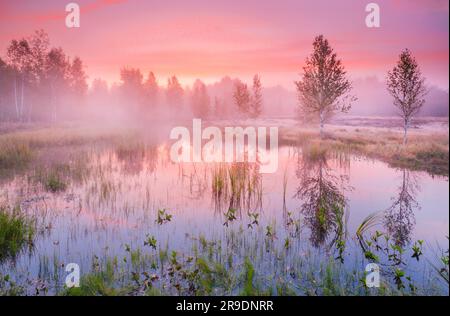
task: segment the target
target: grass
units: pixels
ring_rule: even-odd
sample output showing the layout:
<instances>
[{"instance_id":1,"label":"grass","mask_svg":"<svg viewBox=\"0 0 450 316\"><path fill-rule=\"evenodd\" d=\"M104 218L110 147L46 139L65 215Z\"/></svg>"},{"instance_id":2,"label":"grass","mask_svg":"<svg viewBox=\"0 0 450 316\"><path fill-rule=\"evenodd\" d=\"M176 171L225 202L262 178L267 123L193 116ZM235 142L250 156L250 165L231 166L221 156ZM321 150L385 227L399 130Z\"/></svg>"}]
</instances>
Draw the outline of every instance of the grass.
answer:
<instances>
[{"instance_id":1,"label":"grass","mask_svg":"<svg viewBox=\"0 0 450 316\"><path fill-rule=\"evenodd\" d=\"M56 164L56 165L45 167L35 167L35 175L31 176L31 180L42 185L45 191L54 193L61 192L65 191L68 186L68 182L71 174L71 169L69 164Z\"/></svg>"},{"instance_id":2,"label":"grass","mask_svg":"<svg viewBox=\"0 0 450 316\"><path fill-rule=\"evenodd\" d=\"M272 226L258 226L258 215L260 210L262 189L258 170L246 164L227 165L223 164L214 168L211 183L211 190L215 197L225 200L224 207L220 213L230 220L248 213L252 234L243 234L241 230L246 223L237 221L224 230L226 237L208 240L200 235L191 251L169 248L168 243L160 239L158 223L170 224L171 215L164 210L158 211L155 228L142 243L146 247L142 250L135 248L126 253L127 261L110 259L101 267L84 270L80 288L67 289L60 294L66 295L238 295L368 295L411 294L408 289L396 290L396 283L386 281L379 290L364 288L360 281L364 272L363 267L357 266L352 271L351 262L383 261L383 257L375 258L375 252L361 252L358 257L346 257L349 269L337 260L318 262L300 247L300 238L283 238L282 230L277 230L277 237ZM354 152L387 161L391 164L402 163L412 168L427 170L435 174L446 174L441 162L448 156L448 139L440 136L411 136L409 145L401 147L401 138L391 134L377 135L360 131L356 133L342 130L321 140L315 132L306 132L300 135L294 134L296 141L306 145L304 155L312 160L324 160L330 153L329 148L342 152ZM46 132L14 132L13 142L0 135L0 146L12 146L8 154L0 153L7 157L25 157L23 165L33 160L37 151L46 156L46 148L53 147L76 146L106 138L94 133L78 131L57 129ZM5 254L2 243L12 242L10 257L32 241L34 234L32 222L20 214L20 210L13 211L5 208L0 211L0 230L1 254ZM36 178L48 192L63 192L72 180L72 173L82 180L87 168L81 160L78 166L74 166L71 161L41 169L42 173ZM92 194L113 201L120 184L104 176L107 170L99 169ZM144 155L146 148L142 143L127 144L121 141L114 152L118 159L130 160L135 154L138 158ZM345 218L342 207L335 205L331 208L336 218L340 239L346 241ZM376 218L368 217L362 223L356 235L361 238L371 228ZM11 287L10 294L17 291L10 279L2 281L0 276L0 294L5 286ZM321 226L327 226L325 212L318 212L318 219ZM12 168L21 165L20 159L8 158ZM283 181L283 197L287 191L287 171L285 171ZM291 214L287 212L289 226L295 225ZM447 284L448 280L448 251L441 261L447 262ZM442 274L446 271L440 267L435 270ZM422 293L433 293L424 287ZM342 253L347 248L342 244Z\"/></svg>"},{"instance_id":3,"label":"grass","mask_svg":"<svg viewBox=\"0 0 450 316\"><path fill-rule=\"evenodd\" d=\"M448 176L449 172L449 141L448 134L442 133L414 134L410 134L407 146L402 144L402 134L391 131L369 129L350 132L337 130L326 134L322 140L319 133L312 129L283 129L280 135L280 143L303 145L320 144L320 148L352 153L362 155L371 158L378 159L387 163L392 167L405 168L413 170L425 171L433 175L439 175ZM320 152L311 152L320 156Z\"/></svg>"},{"instance_id":4,"label":"grass","mask_svg":"<svg viewBox=\"0 0 450 316\"><path fill-rule=\"evenodd\" d=\"M116 269L117 269L117 260L108 260L105 265L96 271L83 275L80 281L80 287L66 288L61 294L64 296L115 296L126 295L131 289L131 287L125 286L121 286L118 281Z\"/></svg>"},{"instance_id":5,"label":"grass","mask_svg":"<svg viewBox=\"0 0 450 316\"><path fill-rule=\"evenodd\" d=\"M423 288L416 287L404 270L397 266L392 267L393 275L383 274L380 288L369 288L365 286L364 262L361 266L356 263L361 260L355 257L355 266L347 266L331 257L318 263L315 257L293 255L290 259L283 257L276 247L272 250L279 255L273 263L276 269L266 270L264 260L249 254L253 247L261 247L254 244L235 248L222 249L216 241L206 241L212 248L213 255L172 251L168 258L159 261L156 253L141 256L138 264L127 265L122 261L105 257L105 264L96 266L93 270L82 277L79 288L66 289L60 294L81 296L104 295L224 295L258 296L271 295L311 295L315 296L344 295L405 295L444 294L432 284L425 284ZM233 265L227 265L226 260L230 252L235 254ZM129 255L133 252L139 252L135 248ZM389 267L383 266L385 271Z\"/></svg>"},{"instance_id":6,"label":"grass","mask_svg":"<svg viewBox=\"0 0 450 316\"><path fill-rule=\"evenodd\" d=\"M31 161L33 157L33 153L27 143L21 142L16 142L9 140L0 143L0 171L24 167Z\"/></svg>"},{"instance_id":7,"label":"grass","mask_svg":"<svg viewBox=\"0 0 450 316\"><path fill-rule=\"evenodd\" d=\"M90 144L115 143L119 142L124 143L131 139L134 139L135 133L130 130L99 128L85 128L69 126L70 127L36 127L32 129L16 129L3 131L0 135L0 175L6 171L16 170L27 166L32 162L41 160L46 161L49 157L50 149L60 148L64 151L72 147L76 148Z\"/></svg>"},{"instance_id":8,"label":"grass","mask_svg":"<svg viewBox=\"0 0 450 316\"><path fill-rule=\"evenodd\" d=\"M15 257L26 244L31 244L35 233L33 222L22 215L19 206L12 209L2 206L0 209L0 261L1 261L7 258Z\"/></svg>"},{"instance_id":9,"label":"grass","mask_svg":"<svg viewBox=\"0 0 450 316\"><path fill-rule=\"evenodd\" d=\"M98 143L106 141L115 141L118 139L132 139L133 133L128 130L116 129L79 127L73 126L61 127L37 127L33 129L7 131L0 135L0 144L7 143L25 143L32 149L40 149L52 147L69 146L76 146L91 143Z\"/></svg>"},{"instance_id":10,"label":"grass","mask_svg":"<svg viewBox=\"0 0 450 316\"><path fill-rule=\"evenodd\" d=\"M44 185L46 190L54 193L62 191L65 191L67 185L58 173L51 173L45 181Z\"/></svg>"},{"instance_id":11,"label":"grass","mask_svg":"<svg viewBox=\"0 0 450 316\"><path fill-rule=\"evenodd\" d=\"M280 143L302 145L320 142L323 148L327 147L334 150L348 151L384 161L394 167L398 167L426 171L432 174L448 176L449 168L449 141L448 134L442 133L410 133L409 142L406 146L402 145L402 134L394 131L388 131L384 129L356 129L352 130L338 129L326 134L322 140L317 130L305 128L282 129L280 135ZM25 130L14 130L0 134L0 170L22 167L37 157L37 153L53 147L72 146L78 146L95 143L115 143L117 148L116 153L119 158L135 160L145 154L145 144L135 141L137 133L130 130L73 127L44 127ZM219 174L213 185L218 192L225 186L222 182L223 175ZM313 154L319 155L322 153L318 152Z\"/></svg>"}]
</instances>

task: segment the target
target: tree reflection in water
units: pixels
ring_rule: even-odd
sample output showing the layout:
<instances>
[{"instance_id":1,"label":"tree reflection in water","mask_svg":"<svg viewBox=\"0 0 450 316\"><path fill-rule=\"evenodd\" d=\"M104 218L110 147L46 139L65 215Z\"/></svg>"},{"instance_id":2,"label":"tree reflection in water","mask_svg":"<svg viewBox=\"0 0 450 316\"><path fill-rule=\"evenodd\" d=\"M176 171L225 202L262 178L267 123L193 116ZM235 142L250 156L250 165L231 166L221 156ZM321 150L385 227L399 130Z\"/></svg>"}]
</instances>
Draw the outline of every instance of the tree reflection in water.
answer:
<instances>
[{"instance_id":1,"label":"tree reflection in water","mask_svg":"<svg viewBox=\"0 0 450 316\"><path fill-rule=\"evenodd\" d=\"M405 246L410 240L412 231L415 225L415 210L420 209L420 206L415 197L419 189L416 177L404 168L402 174L402 180L401 184L398 188L398 192L396 196L392 198L393 202L391 206L384 212L384 226L396 245Z\"/></svg>"},{"instance_id":2,"label":"tree reflection in water","mask_svg":"<svg viewBox=\"0 0 450 316\"><path fill-rule=\"evenodd\" d=\"M311 145L302 148L302 153L298 157L297 171L296 174L300 182L295 196L301 200L300 211L304 218L306 226L310 229L311 233L310 240L313 246L317 248L324 244L328 239L329 236L332 232L332 238L328 245L330 249L334 244L339 252L338 258L343 260L342 255L345 247L347 214L346 210L347 206L347 200L343 192L347 189L348 176L343 175L339 176L334 173L328 162L331 158L336 163L336 167L349 166L349 158L342 153L335 153L328 150L320 145Z\"/></svg>"}]
</instances>

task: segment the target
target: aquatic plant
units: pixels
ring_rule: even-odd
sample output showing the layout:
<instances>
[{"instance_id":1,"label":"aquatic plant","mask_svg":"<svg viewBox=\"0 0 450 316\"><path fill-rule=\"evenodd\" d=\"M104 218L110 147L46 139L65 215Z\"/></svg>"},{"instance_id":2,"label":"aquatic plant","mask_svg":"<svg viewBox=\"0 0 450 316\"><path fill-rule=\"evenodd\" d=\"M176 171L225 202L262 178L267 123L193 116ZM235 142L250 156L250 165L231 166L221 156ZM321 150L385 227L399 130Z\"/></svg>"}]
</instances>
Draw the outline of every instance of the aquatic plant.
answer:
<instances>
[{"instance_id":1,"label":"aquatic plant","mask_svg":"<svg viewBox=\"0 0 450 316\"><path fill-rule=\"evenodd\" d=\"M172 219L172 215L168 214L166 210L167 209L159 209L157 213L157 218L155 222L160 225L161 225L165 223L170 222Z\"/></svg>"},{"instance_id":2,"label":"aquatic plant","mask_svg":"<svg viewBox=\"0 0 450 316\"><path fill-rule=\"evenodd\" d=\"M0 206L0 261L11 257L15 257L22 248L26 245L32 245L35 232L34 221L22 214L20 207L11 208L4 206Z\"/></svg>"},{"instance_id":3,"label":"aquatic plant","mask_svg":"<svg viewBox=\"0 0 450 316\"><path fill-rule=\"evenodd\" d=\"M155 237L153 236L151 236L147 234L147 238L144 242L145 247L146 246L149 246L153 248L154 249L156 249L156 245L157 241Z\"/></svg>"},{"instance_id":4,"label":"aquatic plant","mask_svg":"<svg viewBox=\"0 0 450 316\"><path fill-rule=\"evenodd\" d=\"M55 193L60 191L64 191L66 189L67 185L64 181L61 176L56 173L52 173L50 174L49 174L45 182L45 189L48 191Z\"/></svg>"},{"instance_id":5,"label":"aquatic plant","mask_svg":"<svg viewBox=\"0 0 450 316\"><path fill-rule=\"evenodd\" d=\"M230 208L229 208L227 212L224 215L226 220L223 225L226 226L228 226L230 222L232 222L237 219L236 214L236 209Z\"/></svg>"}]
</instances>

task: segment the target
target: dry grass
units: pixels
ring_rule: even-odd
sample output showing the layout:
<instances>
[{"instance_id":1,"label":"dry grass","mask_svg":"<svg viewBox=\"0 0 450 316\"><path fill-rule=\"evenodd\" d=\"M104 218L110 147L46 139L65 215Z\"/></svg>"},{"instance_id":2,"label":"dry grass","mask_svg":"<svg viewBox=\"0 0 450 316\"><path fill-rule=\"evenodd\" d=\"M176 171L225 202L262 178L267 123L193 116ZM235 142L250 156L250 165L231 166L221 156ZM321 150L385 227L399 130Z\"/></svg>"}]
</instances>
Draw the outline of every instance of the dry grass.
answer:
<instances>
[{"instance_id":1,"label":"dry grass","mask_svg":"<svg viewBox=\"0 0 450 316\"><path fill-rule=\"evenodd\" d=\"M339 151L347 151L383 161L395 167L426 171L432 174L448 176L449 162L449 140L448 133L443 132L439 133L417 133L411 132L408 145L402 146L402 136L401 132L380 128L363 128L336 129L326 133L325 139L321 139L316 128L281 128L280 139L280 144L302 145L321 142L321 147ZM11 169L25 165L33 158L35 153L51 147L68 146L79 146L92 143L111 142L119 144L128 143L130 139L136 139L136 133L129 130L98 128L64 127L44 127L30 129L5 131L0 136L0 170Z\"/></svg>"},{"instance_id":2,"label":"dry grass","mask_svg":"<svg viewBox=\"0 0 450 316\"><path fill-rule=\"evenodd\" d=\"M324 146L334 150L347 151L354 153L381 160L394 167L405 168L426 171L435 175L443 175L448 176L449 164L449 138L447 133L411 133L407 146L402 145L402 134L398 132L384 129L377 130L373 129L337 130L327 133L324 139L320 139L319 132L312 129L302 129L282 129L280 143L296 144L301 145L319 143Z\"/></svg>"},{"instance_id":3,"label":"dry grass","mask_svg":"<svg viewBox=\"0 0 450 316\"><path fill-rule=\"evenodd\" d=\"M75 149L88 144L117 143L125 143L130 139L134 139L135 133L129 130L100 128L70 127L33 127L20 130L16 128L8 130L3 130L0 134L0 173L2 174L17 170L26 166L30 163L41 158L49 160L55 149L60 148L64 152L71 148Z\"/></svg>"},{"instance_id":4,"label":"dry grass","mask_svg":"<svg viewBox=\"0 0 450 316\"><path fill-rule=\"evenodd\" d=\"M76 127L72 128L62 127L45 127L31 130L30 129L17 131L8 132L0 135L0 145L4 143L22 143L28 145L30 148L35 149L58 146L71 146L82 145L88 143L113 140L125 132L121 130L119 131L111 129L93 128L86 128Z\"/></svg>"},{"instance_id":5,"label":"dry grass","mask_svg":"<svg viewBox=\"0 0 450 316\"><path fill-rule=\"evenodd\" d=\"M25 166L28 162L32 160L33 154L30 148L26 143L18 141L10 140L6 140L0 143L0 172L3 170L8 170L18 168Z\"/></svg>"}]
</instances>

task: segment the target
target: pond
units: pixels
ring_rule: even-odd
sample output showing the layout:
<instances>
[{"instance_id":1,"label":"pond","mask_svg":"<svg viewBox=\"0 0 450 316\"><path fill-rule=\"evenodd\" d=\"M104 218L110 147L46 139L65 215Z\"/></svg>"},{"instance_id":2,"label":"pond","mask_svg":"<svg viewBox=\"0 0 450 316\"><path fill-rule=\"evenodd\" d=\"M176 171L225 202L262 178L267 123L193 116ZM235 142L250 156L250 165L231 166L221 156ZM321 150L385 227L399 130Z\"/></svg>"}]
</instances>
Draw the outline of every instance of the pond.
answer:
<instances>
[{"instance_id":1,"label":"pond","mask_svg":"<svg viewBox=\"0 0 450 316\"><path fill-rule=\"evenodd\" d=\"M176 261L189 265L193 258L204 257L211 263L220 263L227 270L238 270L250 261L255 274L254 282L266 294L327 294L323 291L313 291L315 280L320 283L329 268L333 271L332 279L353 288L353 293L360 293L360 280L365 274L365 266L372 261L380 265L381 281L399 288L411 285L433 293L448 294L448 283L444 283L434 268L438 266L442 252L448 250L449 218L448 178L432 176L426 173L391 168L384 163L355 155L320 148L287 146L280 148L277 173L260 174L256 163L219 164L215 163L171 163L167 144L139 144L84 149L82 154L72 156L65 162L55 162L40 169L36 168L3 181L0 187L0 199L11 204L20 204L21 209L36 220L38 230L33 245L24 249L13 258L7 258L0 262L0 273L12 277L17 284L24 284L28 294L54 294L62 292L67 273L64 268L69 262L79 264L81 275L90 273L112 259L117 272L154 273L153 286L166 294L195 294L181 281L175 287L170 265ZM214 286L205 294L242 294L245 283L235 286ZM38 180L53 172L64 185L50 185ZM421 247L419 258L411 250L414 245ZM405 272L404 278L396 275L398 268Z\"/></svg>"}]
</instances>

